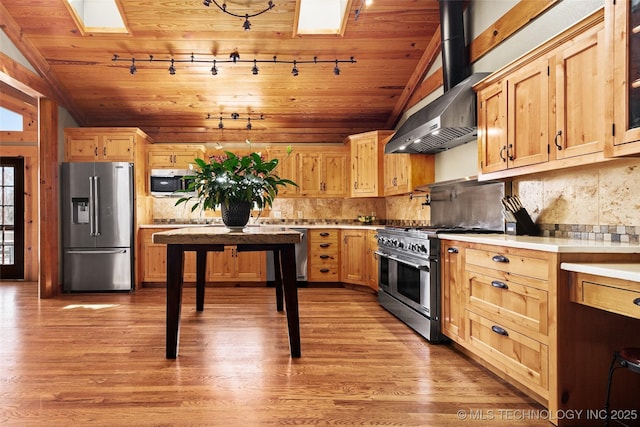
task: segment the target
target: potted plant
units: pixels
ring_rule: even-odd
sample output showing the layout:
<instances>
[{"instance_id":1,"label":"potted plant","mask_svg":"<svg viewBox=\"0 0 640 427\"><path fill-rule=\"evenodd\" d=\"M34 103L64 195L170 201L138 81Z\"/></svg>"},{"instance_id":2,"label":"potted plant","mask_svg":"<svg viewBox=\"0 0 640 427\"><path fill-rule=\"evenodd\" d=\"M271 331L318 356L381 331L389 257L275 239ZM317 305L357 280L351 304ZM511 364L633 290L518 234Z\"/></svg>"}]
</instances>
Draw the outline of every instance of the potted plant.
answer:
<instances>
[{"instance_id":1,"label":"potted plant","mask_svg":"<svg viewBox=\"0 0 640 427\"><path fill-rule=\"evenodd\" d=\"M264 160L260 153L254 152L244 156L239 156L226 150L223 156L211 156L208 162L197 157L191 167L195 173L185 191L195 193L195 195L179 198L175 206L196 199L191 211L199 208L204 210L208 209L215 210L220 206L223 222L228 228L243 229L249 220L251 209L255 207L259 212L259 216L265 207L270 206L277 195L279 188L288 185L298 186L295 182L288 179L282 178L275 173L279 159ZM290 145L286 150L289 156L292 150Z\"/></svg>"}]
</instances>

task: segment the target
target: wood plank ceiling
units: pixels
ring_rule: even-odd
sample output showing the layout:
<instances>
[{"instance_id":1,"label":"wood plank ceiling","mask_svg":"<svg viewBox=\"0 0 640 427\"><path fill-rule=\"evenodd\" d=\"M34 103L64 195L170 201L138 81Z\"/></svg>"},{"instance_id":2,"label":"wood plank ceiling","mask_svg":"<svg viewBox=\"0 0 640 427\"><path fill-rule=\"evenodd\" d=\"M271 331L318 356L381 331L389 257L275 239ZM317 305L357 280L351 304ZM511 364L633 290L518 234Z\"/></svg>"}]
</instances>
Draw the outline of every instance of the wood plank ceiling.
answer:
<instances>
[{"instance_id":1,"label":"wood plank ceiling","mask_svg":"<svg viewBox=\"0 0 640 427\"><path fill-rule=\"evenodd\" d=\"M213 5L204 7L201 0L119 0L130 34L82 34L63 0L2 0L6 18L17 27L8 34L20 49L41 61L34 66L65 95L67 108L81 126L113 126L140 127L158 142L238 142L247 139L263 143L339 143L348 135L371 130L392 128L407 104L411 91L405 88L412 80L417 67L425 68L425 51L432 62L435 50L431 39L439 36L439 6L437 0L375 0L369 6L360 0L352 0L344 36L293 36L297 0L274 0L274 9L251 19L252 31L242 31L242 19L224 14ZM227 60L232 52L239 52L241 59L311 60L315 56L322 60L349 59L352 55L357 63L340 63L340 76L333 74L334 64L299 64L299 76L293 77L290 64L258 64L259 74L253 76L250 63L218 64L219 75L211 76L211 63L175 64L176 75L167 72L169 64L144 62L151 54L157 59L188 59L192 54L198 59ZM266 7L267 1L227 0L227 9L238 14L251 13ZM137 57L135 76L129 73L130 62L112 62L114 53L123 58ZM246 130L247 117L252 118L252 130ZM225 126L221 131L217 126L221 115ZM238 120L231 119L231 113L239 113ZM358 20L355 12L361 8Z\"/></svg>"}]
</instances>

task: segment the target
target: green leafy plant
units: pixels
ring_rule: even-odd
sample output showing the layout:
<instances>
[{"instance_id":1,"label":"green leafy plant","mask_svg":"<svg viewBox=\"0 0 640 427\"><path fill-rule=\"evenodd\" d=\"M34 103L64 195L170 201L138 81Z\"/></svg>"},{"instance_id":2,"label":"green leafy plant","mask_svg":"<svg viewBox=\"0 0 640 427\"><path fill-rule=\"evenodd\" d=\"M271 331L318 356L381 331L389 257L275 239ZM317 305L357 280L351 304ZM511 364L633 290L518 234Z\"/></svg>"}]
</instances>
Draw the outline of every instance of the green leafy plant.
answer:
<instances>
[{"instance_id":1,"label":"green leafy plant","mask_svg":"<svg viewBox=\"0 0 640 427\"><path fill-rule=\"evenodd\" d=\"M263 160L259 153L253 152L244 156L238 156L231 152L226 151L224 156L213 156L207 161L197 158L192 166L196 176L191 177L188 187L183 191L196 194L183 197L177 200L176 205L196 200L191 209L193 211L199 208L204 210L208 209L215 210L224 203L227 208L231 202L249 202L261 212L267 206L271 207L280 187L290 185L298 187L296 183L288 179L282 178L276 174L276 169L279 163L279 159ZM287 157L291 154L292 150L290 145L287 149Z\"/></svg>"}]
</instances>

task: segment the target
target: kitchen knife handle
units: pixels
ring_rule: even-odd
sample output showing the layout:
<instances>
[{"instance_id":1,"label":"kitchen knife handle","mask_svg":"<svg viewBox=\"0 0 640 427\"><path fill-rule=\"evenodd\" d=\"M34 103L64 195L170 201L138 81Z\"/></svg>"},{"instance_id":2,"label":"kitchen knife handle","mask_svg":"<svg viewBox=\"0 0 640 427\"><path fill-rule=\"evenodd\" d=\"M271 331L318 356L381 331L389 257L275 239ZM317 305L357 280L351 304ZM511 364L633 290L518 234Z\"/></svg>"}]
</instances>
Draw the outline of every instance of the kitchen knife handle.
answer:
<instances>
[{"instance_id":1,"label":"kitchen knife handle","mask_svg":"<svg viewBox=\"0 0 640 427\"><path fill-rule=\"evenodd\" d=\"M508 290L508 285L502 282L493 280L491 283L492 286L498 288Z\"/></svg>"},{"instance_id":2,"label":"kitchen knife handle","mask_svg":"<svg viewBox=\"0 0 640 427\"><path fill-rule=\"evenodd\" d=\"M493 332L503 336L507 336L509 335L507 331L503 328L496 325L493 325L491 328Z\"/></svg>"},{"instance_id":3,"label":"kitchen knife handle","mask_svg":"<svg viewBox=\"0 0 640 427\"><path fill-rule=\"evenodd\" d=\"M495 262L505 263L509 263L509 259L506 257L502 255L496 255L492 257L492 260Z\"/></svg>"},{"instance_id":4,"label":"kitchen knife handle","mask_svg":"<svg viewBox=\"0 0 640 427\"><path fill-rule=\"evenodd\" d=\"M558 143L558 139L561 135L562 137L562 130L558 130L554 138L554 143L556 147L558 150L562 150L562 146Z\"/></svg>"}]
</instances>

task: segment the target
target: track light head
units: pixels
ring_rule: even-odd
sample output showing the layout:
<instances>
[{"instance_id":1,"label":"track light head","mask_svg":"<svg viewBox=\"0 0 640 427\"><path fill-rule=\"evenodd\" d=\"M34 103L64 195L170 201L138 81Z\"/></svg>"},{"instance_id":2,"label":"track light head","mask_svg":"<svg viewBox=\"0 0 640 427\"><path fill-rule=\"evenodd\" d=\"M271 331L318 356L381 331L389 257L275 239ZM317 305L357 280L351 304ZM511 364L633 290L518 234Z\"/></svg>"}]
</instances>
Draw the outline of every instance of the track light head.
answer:
<instances>
[{"instance_id":1,"label":"track light head","mask_svg":"<svg viewBox=\"0 0 640 427\"><path fill-rule=\"evenodd\" d=\"M176 74L176 70L174 66L174 61L172 58L170 67L168 69L170 75L174 75Z\"/></svg>"},{"instance_id":2,"label":"track light head","mask_svg":"<svg viewBox=\"0 0 640 427\"><path fill-rule=\"evenodd\" d=\"M231 113L231 117L234 121L235 120L239 118L239 114L235 112L233 113Z\"/></svg>"},{"instance_id":3,"label":"track light head","mask_svg":"<svg viewBox=\"0 0 640 427\"><path fill-rule=\"evenodd\" d=\"M224 125L222 121L222 117L220 115L218 127L219 129L223 129L224 127Z\"/></svg>"},{"instance_id":4,"label":"track light head","mask_svg":"<svg viewBox=\"0 0 640 427\"><path fill-rule=\"evenodd\" d=\"M204 6L209 7L211 3L211 0L204 0L203 3Z\"/></svg>"},{"instance_id":5,"label":"track light head","mask_svg":"<svg viewBox=\"0 0 640 427\"><path fill-rule=\"evenodd\" d=\"M218 74L218 70L216 66L216 60L213 60L213 65L211 69L211 73L214 77L215 76Z\"/></svg>"},{"instance_id":6,"label":"track light head","mask_svg":"<svg viewBox=\"0 0 640 427\"><path fill-rule=\"evenodd\" d=\"M247 124L246 126L247 130L251 130L252 129L251 120L249 116L247 120Z\"/></svg>"},{"instance_id":7,"label":"track light head","mask_svg":"<svg viewBox=\"0 0 640 427\"><path fill-rule=\"evenodd\" d=\"M298 70L296 61L294 60L293 64L293 68L291 72L294 77L299 75L299 70Z\"/></svg>"},{"instance_id":8,"label":"track light head","mask_svg":"<svg viewBox=\"0 0 640 427\"><path fill-rule=\"evenodd\" d=\"M239 52L235 51L230 54L231 61L232 59L233 63L237 63L237 62L240 58Z\"/></svg>"},{"instance_id":9,"label":"track light head","mask_svg":"<svg viewBox=\"0 0 640 427\"><path fill-rule=\"evenodd\" d=\"M252 74L254 75L258 75L259 70L257 66L257 62L254 58L254 64L252 70Z\"/></svg>"},{"instance_id":10,"label":"track light head","mask_svg":"<svg viewBox=\"0 0 640 427\"><path fill-rule=\"evenodd\" d=\"M338 61L336 58L334 70L334 75L339 76L340 74L340 68L338 66Z\"/></svg>"},{"instance_id":11,"label":"track light head","mask_svg":"<svg viewBox=\"0 0 640 427\"><path fill-rule=\"evenodd\" d=\"M249 14L245 15L245 20L243 24L243 29L246 31L250 31L251 27L251 24L248 18L249 18Z\"/></svg>"},{"instance_id":12,"label":"track light head","mask_svg":"<svg viewBox=\"0 0 640 427\"><path fill-rule=\"evenodd\" d=\"M137 71L137 69L135 65L135 58L132 58L132 63L130 67L130 74L135 75Z\"/></svg>"}]
</instances>

